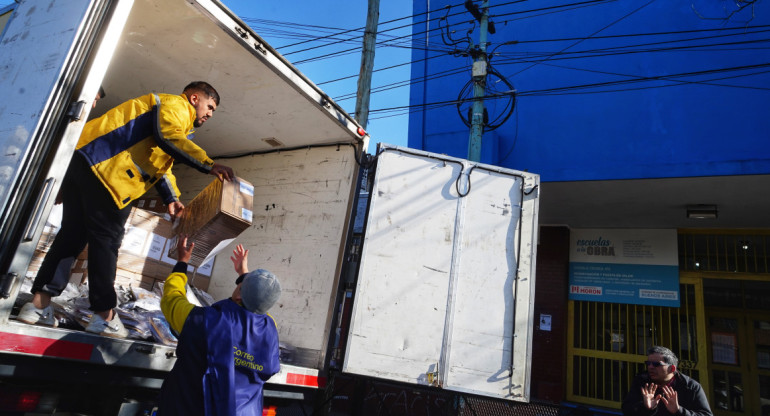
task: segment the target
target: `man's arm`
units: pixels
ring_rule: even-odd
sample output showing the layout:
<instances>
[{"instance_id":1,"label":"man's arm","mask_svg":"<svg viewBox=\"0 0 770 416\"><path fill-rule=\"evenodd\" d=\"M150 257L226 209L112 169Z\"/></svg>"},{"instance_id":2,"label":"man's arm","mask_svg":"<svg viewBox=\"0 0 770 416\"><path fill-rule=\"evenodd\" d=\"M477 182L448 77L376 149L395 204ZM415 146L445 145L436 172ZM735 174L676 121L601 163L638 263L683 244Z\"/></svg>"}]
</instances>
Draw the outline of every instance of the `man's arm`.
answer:
<instances>
[{"instance_id":1,"label":"man's arm","mask_svg":"<svg viewBox=\"0 0 770 416\"><path fill-rule=\"evenodd\" d=\"M192 132L192 122L186 102L172 99L164 99L162 103L159 95L153 94L157 116L154 125L155 130L153 135L158 146L176 161L183 163L203 173L210 173L214 162L208 156L205 151L191 140Z\"/></svg>"},{"instance_id":2,"label":"man's arm","mask_svg":"<svg viewBox=\"0 0 770 416\"><path fill-rule=\"evenodd\" d=\"M194 242L187 246L187 237L180 234L177 246L178 261L172 272L166 280L163 290L163 295L161 301L161 309L169 324L176 333L180 333L189 314L195 306L188 301L186 295L187 271L187 263L190 259L194 246Z\"/></svg>"},{"instance_id":3,"label":"man's arm","mask_svg":"<svg viewBox=\"0 0 770 416\"><path fill-rule=\"evenodd\" d=\"M179 199L180 192L177 187L175 177L169 169L154 186L161 196L168 209L168 212L172 219L179 217L184 209L184 206Z\"/></svg>"},{"instance_id":4,"label":"man's arm","mask_svg":"<svg viewBox=\"0 0 770 416\"><path fill-rule=\"evenodd\" d=\"M705 393L701 385L694 380L690 380L686 391L682 389L678 389L678 411L675 415L682 416L713 416Z\"/></svg>"},{"instance_id":5,"label":"man's arm","mask_svg":"<svg viewBox=\"0 0 770 416\"><path fill-rule=\"evenodd\" d=\"M232 169L226 166L214 163L204 150L190 140L192 136L192 125L186 103L182 104L175 101L170 101L162 104L159 96L154 95L157 114L154 136L159 147L176 161L183 163L203 173L215 175L221 180L231 180L234 176Z\"/></svg>"}]
</instances>

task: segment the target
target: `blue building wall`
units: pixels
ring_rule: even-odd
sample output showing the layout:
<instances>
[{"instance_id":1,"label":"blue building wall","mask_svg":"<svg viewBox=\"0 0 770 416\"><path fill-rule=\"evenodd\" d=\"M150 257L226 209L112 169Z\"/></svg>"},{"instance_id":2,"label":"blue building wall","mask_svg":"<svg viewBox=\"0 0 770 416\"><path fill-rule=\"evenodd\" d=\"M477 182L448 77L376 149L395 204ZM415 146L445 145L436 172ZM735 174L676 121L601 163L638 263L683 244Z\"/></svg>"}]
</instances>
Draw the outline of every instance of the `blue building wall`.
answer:
<instances>
[{"instance_id":1,"label":"blue building wall","mask_svg":"<svg viewBox=\"0 0 770 416\"><path fill-rule=\"evenodd\" d=\"M482 162L541 174L542 181L598 180L760 174L770 174L770 1L757 1L740 11L736 2L722 0L658 1L490 1L490 13L497 32L488 36L492 67L513 85L516 91L515 111L501 127L483 135ZM416 106L410 116L408 145L412 147L467 158L469 129L461 120L453 102L470 78L471 57L453 56L449 50L467 50L468 41L447 47L438 25L448 21L454 39L461 39L474 27L471 16L457 0L414 0L414 12L411 105ZM505 113L502 99L487 99L490 119ZM478 24L471 35L474 43L479 43ZM498 92L508 90L501 81L495 83ZM436 76L453 70L453 76Z\"/></svg>"}]
</instances>

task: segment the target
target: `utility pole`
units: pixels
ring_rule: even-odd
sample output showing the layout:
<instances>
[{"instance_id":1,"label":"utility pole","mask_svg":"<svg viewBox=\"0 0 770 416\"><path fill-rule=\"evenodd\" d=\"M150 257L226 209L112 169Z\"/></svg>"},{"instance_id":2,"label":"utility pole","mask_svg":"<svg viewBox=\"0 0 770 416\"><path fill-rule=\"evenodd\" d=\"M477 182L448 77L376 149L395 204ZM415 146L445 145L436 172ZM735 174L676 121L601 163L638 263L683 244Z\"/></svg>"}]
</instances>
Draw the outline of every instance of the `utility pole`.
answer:
<instances>
[{"instance_id":1,"label":"utility pole","mask_svg":"<svg viewBox=\"0 0 770 416\"><path fill-rule=\"evenodd\" d=\"M368 120L371 83L375 51L376 38L379 16L379 0L368 0L368 6L367 21L363 41L363 46L360 70L357 88L357 98L355 110L355 119L365 130Z\"/></svg>"},{"instance_id":2,"label":"utility pole","mask_svg":"<svg viewBox=\"0 0 770 416\"><path fill-rule=\"evenodd\" d=\"M483 99L485 92L487 73L487 65L488 63L486 51L487 37L489 18L488 10L489 6L489 0L483 0L480 12L471 0L467 0L465 5L468 10L480 23L480 34L478 47L472 50L474 61L472 68L472 73L474 85L474 96L472 109L471 124L468 151L468 159L471 161L479 161L481 152L482 138L484 127L484 115L485 109ZM495 33L492 29L490 33Z\"/></svg>"}]
</instances>

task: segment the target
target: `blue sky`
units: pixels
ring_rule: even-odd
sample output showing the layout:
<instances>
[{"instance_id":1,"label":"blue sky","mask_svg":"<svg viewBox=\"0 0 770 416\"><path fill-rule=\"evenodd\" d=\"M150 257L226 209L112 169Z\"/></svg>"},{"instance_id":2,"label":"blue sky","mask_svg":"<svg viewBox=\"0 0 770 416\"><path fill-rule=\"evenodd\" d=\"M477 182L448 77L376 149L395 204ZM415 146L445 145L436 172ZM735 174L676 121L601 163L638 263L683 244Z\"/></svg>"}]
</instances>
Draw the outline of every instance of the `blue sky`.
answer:
<instances>
[{"instance_id":1,"label":"blue sky","mask_svg":"<svg viewBox=\"0 0 770 416\"><path fill-rule=\"evenodd\" d=\"M290 3L247 0L223 0L224 4L239 16L270 44L347 111L352 114L355 108L355 96L361 57L362 29L339 35L343 31L363 28L366 23L368 2L364 0L298 0ZM410 45L412 0L382 0L380 4L380 19L378 43L385 42L376 47L372 88L383 87L388 88L371 94L370 110L407 106L409 102L409 65L378 71L376 69L407 63L412 59ZM382 113L376 111L370 114L367 130L371 136L369 152L374 154L376 142L406 146L408 114L404 111ZM329 36L321 41L306 42L314 36ZM343 51L347 52L325 57Z\"/></svg>"},{"instance_id":2,"label":"blue sky","mask_svg":"<svg viewBox=\"0 0 770 416\"><path fill-rule=\"evenodd\" d=\"M344 109L352 114L355 108L355 98L360 63L363 29L366 23L368 2L364 0L297 0L289 2L274 2L251 0L223 0L224 4L240 17L271 45L275 48ZM407 106L409 102L409 65L402 65L392 69L376 71L380 68L409 63L411 56L410 44L412 5L412 0L383 0L380 4L380 20L378 42L386 41L391 45L377 45L375 56L375 71L372 78L372 88L384 87L383 91L374 92L371 96L370 110ZM369 152L374 154L376 142L406 146L408 114L404 111L384 112L373 111L370 115L367 130L371 137ZM13 3L7 0L0 0L0 8ZM313 37L327 37L320 40L309 42Z\"/></svg>"}]
</instances>

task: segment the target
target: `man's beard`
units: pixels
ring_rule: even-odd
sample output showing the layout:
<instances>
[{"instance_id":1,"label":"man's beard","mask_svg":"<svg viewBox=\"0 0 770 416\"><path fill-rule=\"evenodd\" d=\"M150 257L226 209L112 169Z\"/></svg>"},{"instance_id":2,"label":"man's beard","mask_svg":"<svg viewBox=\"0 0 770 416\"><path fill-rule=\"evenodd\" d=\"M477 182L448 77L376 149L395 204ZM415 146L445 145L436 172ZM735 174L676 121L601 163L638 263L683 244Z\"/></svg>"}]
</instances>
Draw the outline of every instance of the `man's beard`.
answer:
<instances>
[{"instance_id":1,"label":"man's beard","mask_svg":"<svg viewBox=\"0 0 770 416\"><path fill-rule=\"evenodd\" d=\"M199 127L204 123L202 122L197 119L194 122L194 127Z\"/></svg>"}]
</instances>

